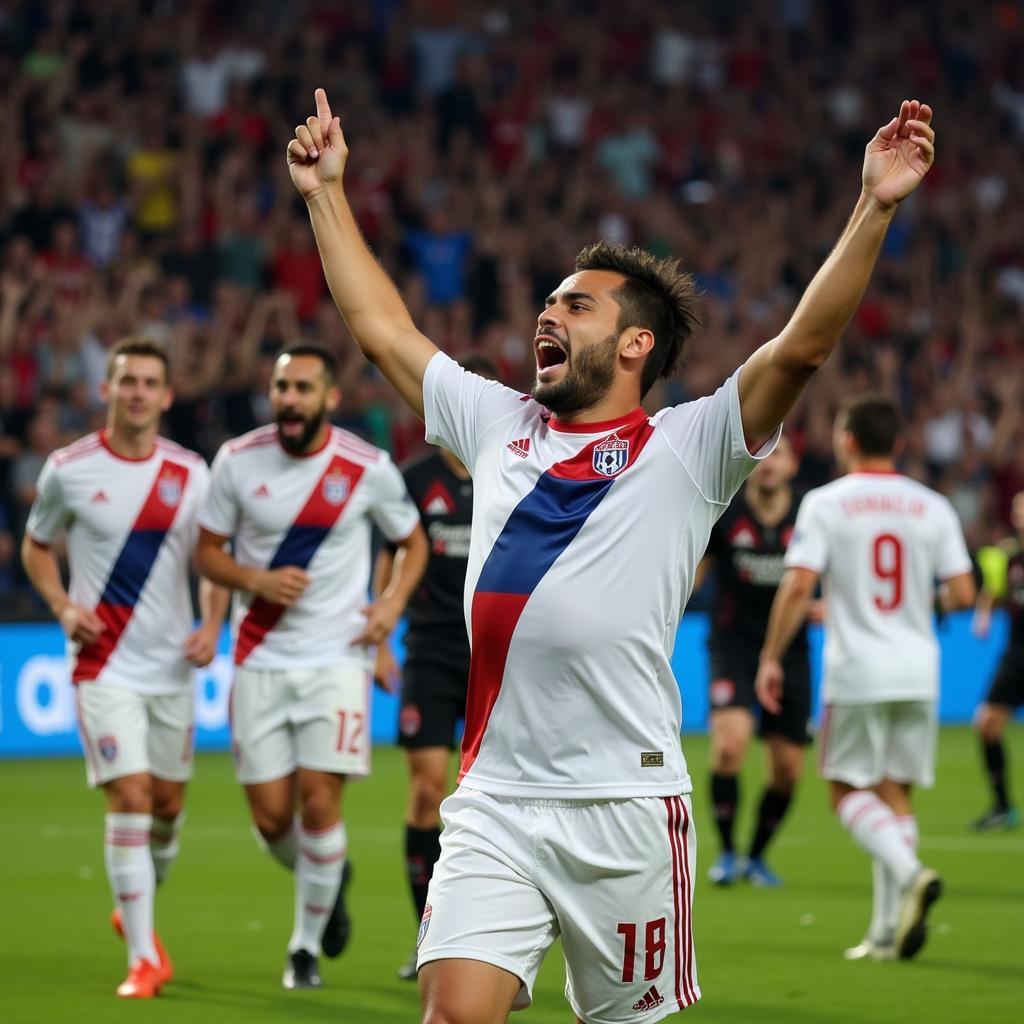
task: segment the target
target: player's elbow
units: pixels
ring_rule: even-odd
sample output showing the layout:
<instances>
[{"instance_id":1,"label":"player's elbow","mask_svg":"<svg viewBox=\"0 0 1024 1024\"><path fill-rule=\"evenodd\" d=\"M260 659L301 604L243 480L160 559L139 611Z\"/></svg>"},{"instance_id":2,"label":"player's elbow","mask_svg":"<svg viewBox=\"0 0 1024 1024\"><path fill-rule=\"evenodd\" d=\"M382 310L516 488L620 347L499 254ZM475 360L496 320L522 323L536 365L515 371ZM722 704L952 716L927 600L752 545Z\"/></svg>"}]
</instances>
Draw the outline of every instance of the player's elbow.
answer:
<instances>
[{"instance_id":1,"label":"player's elbow","mask_svg":"<svg viewBox=\"0 0 1024 1024\"><path fill-rule=\"evenodd\" d=\"M798 568L788 568L784 575L781 588L791 600L804 602L812 599L817 583L817 574L806 569Z\"/></svg>"},{"instance_id":2,"label":"player's elbow","mask_svg":"<svg viewBox=\"0 0 1024 1024\"><path fill-rule=\"evenodd\" d=\"M947 580L944 587L943 603L947 611L965 610L974 606L977 597L976 586L970 573Z\"/></svg>"}]
</instances>

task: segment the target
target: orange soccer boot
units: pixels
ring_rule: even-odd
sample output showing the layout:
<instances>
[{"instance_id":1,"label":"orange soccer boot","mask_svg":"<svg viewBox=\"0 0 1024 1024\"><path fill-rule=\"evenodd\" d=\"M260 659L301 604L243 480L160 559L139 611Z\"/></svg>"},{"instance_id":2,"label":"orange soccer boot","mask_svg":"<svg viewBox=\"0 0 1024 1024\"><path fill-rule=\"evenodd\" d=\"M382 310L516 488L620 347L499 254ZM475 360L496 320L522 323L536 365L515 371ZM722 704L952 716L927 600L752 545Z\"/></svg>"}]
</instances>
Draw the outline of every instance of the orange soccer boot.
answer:
<instances>
[{"instance_id":1,"label":"orange soccer boot","mask_svg":"<svg viewBox=\"0 0 1024 1024\"><path fill-rule=\"evenodd\" d=\"M160 982L161 986L171 981L174 975L173 964L157 933L153 932L153 940L159 959L157 966L160 974ZM110 922L113 929L120 938L124 939L122 916L119 908L115 908L111 913Z\"/></svg>"},{"instance_id":2,"label":"orange soccer boot","mask_svg":"<svg viewBox=\"0 0 1024 1024\"><path fill-rule=\"evenodd\" d=\"M146 999L155 997L161 989L160 968L145 959L139 958L130 967L127 977L116 989L117 995L122 998L131 998Z\"/></svg>"}]
</instances>

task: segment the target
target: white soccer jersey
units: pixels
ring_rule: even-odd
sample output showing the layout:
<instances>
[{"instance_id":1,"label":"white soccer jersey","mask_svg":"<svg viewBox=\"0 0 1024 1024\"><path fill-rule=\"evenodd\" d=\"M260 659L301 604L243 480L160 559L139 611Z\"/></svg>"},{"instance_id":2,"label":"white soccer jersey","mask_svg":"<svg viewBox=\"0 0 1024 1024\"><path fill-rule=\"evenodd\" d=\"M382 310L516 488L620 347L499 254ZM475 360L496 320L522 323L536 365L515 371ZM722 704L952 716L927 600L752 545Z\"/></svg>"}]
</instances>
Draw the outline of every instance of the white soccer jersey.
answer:
<instances>
[{"instance_id":1,"label":"white soccer jersey","mask_svg":"<svg viewBox=\"0 0 1024 1024\"><path fill-rule=\"evenodd\" d=\"M736 375L710 397L647 416L641 408L616 421L575 425L561 423L528 397L467 372L442 353L431 360L423 380L427 439L451 449L473 471L475 502L466 588L466 614L473 648L460 776L467 785L496 795L587 798L676 795L691 788L680 746L681 704L670 661L677 627L713 524L754 465L743 438Z\"/></svg>"},{"instance_id":2,"label":"white soccer jersey","mask_svg":"<svg viewBox=\"0 0 1024 1024\"><path fill-rule=\"evenodd\" d=\"M276 427L271 424L223 445L214 462L209 498L200 517L200 526L220 536L233 537L235 558L241 565L260 568L297 567L307 570L312 581L294 605L287 608L243 592L236 593L233 620L235 663L254 669L283 669L323 665L360 654L350 643L364 629L370 571L370 520L394 543L408 537L419 522L418 511L409 499L401 475L386 453L343 430L333 427L323 448L306 456L289 455L279 444Z\"/></svg>"},{"instance_id":3,"label":"white soccer jersey","mask_svg":"<svg viewBox=\"0 0 1024 1024\"><path fill-rule=\"evenodd\" d=\"M50 455L41 472L26 529L35 540L48 546L67 531L70 572L69 596L75 603L95 609L107 628L94 643L82 647L69 643L73 682L101 680L135 691L154 694L171 692L192 682L192 667L184 657L185 640L195 626L189 586L189 566L196 539L196 516L208 490L208 469L199 455L159 437L153 454L146 459L130 460L113 453L102 430Z\"/></svg>"},{"instance_id":4,"label":"white soccer jersey","mask_svg":"<svg viewBox=\"0 0 1024 1024\"><path fill-rule=\"evenodd\" d=\"M971 572L971 564L957 516L947 498L896 472L856 472L808 493L802 502L785 560L786 567L804 567L823 574L826 603L824 665L824 700L831 705L933 699L937 696L939 651L932 624L936 582Z\"/></svg>"}]
</instances>

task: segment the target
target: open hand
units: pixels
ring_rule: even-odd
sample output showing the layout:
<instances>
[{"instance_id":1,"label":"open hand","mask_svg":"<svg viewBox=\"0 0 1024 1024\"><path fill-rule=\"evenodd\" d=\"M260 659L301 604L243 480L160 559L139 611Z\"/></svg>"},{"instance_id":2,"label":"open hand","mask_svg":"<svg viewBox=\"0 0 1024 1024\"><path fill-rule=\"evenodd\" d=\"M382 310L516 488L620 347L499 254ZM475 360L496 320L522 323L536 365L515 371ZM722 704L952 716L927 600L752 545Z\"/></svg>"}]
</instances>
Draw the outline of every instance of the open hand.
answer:
<instances>
[{"instance_id":1,"label":"open hand","mask_svg":"<svg viewBox=\"0 0 1024 1024\"><path fill-rule=\"evenodd\" d=\"M329 186L340 184L349 152L340 125L340 119L332 114L325 90L320 88L315 91L317 114L308 118L305 124L295 127L295 138L287 146L287 160L292 181L299 193L308 201Z\"/></svg>"},{"instance_id":2,"label":"open hand","mask_svg":"<svg viewBox=\"0 0 1024 1024\"><path fill-rule=\"evenodd\" d=\"M934 132L930 125L933 110L926 104L904 100L901 104L899 114L879 130L867 146L863 170L863 188L884 208L892 208L915 189L929 169L934 159Z\"/></svg>"},{"instance_id":3,"label":"open hand","mask_svg":"<svg viewBox=\"0 0 1024 1024\"><path fill-rule=\"evenodd\" d=\"M773 714L779 714L781 710L781 702L783 690L784 671L780 662L773 659L762 658L759 665L755 681L755 691L757 698L765 710Z\"/></svg>"},{"instance_id":4,"label":"open hand","mask_svg":"<svg viewBox=\"0 0 1024 1024\"><path fill-rule=\"evenodd\" d=\"M388 693L395 693L401 686L401 670L388 642L384 642L378 645L373 674L375 684Z\"/></svg>"}]
</instances>

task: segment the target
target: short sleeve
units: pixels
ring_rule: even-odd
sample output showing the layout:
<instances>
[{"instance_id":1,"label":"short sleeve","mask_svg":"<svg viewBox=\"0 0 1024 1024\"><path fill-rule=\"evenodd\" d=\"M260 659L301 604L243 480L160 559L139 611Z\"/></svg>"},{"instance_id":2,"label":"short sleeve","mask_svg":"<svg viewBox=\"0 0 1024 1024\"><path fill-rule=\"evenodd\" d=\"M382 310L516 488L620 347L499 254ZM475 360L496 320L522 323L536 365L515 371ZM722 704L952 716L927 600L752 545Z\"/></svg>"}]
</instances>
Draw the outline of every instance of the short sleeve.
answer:
<instances>
[{"instance_id":1,"label":"short sleeve","mask_svg":"<svg viewBox=\"0 0 1024 1024\"><path fill-rule=\"evenodd\" d=\"M55 542L70 520L70 512L66 504L56 464L51 456L45 462L36 483L36 496L31 508L26 524L26 532L39 543L48 545Z\"/></svg>"},{"instance_id":2,"label":"short sleeve","mask_svg":"<svg viewBox=\"0 0 1024 1024\"><path fill-rule=\"evenodd\" d=\"M959 520L953 507L948 501L943 500L941 507L943 518L943 526L937 539L936 562L936 577L940 580L947 580L957 576L972 572L972 565Z\"/></svg>"},{"instance_id":3,"label":"short sleeve","mask_svg":"<svg viewBox=\"0 0 1024 1024\"><path fill-rule=\"evenodd\" d=\"M228 446L224 444L218 453L211 468L205 500L202 505L198 520L199 526L219 536L230 537L234 535L237 529L240 511L231 470L231 464Z\"/></svg>"},{"instance_id":4,"label":"short sleeve","mask_svg":"<svg viewBox=\"0 0 1024 1024\"><path fill-rule=\"evenodd\" d=\"M370 516L389 542L396 543L409 537L420 520L418 510L409 495L400 471L386 454L382 454L380 460L374 465L371 480L373 492Z\"/></svg>"},{"instance_id":5,"label":"short sleeve","mask_svg":"<svg viewBox=\"0 0 1024 1024\"><path fill-rule=\"evenodd\" d=\"M473 467L480 440L488 429L505 418L518 414L522 408L523 395L495 381L489 380L465 370L446 354L438 352L427 365L423 383L424 413L427 441L447 448L467 466Z\"/></svg>"},{"instance_id":6,"label":"short sleeve","mask_svg":"<svg viewBox=\"0 0 1024 1024\"><path fill-rule=\"evenodd\" d=\"M713 395L666 410L656 417L666 439L687 472L707 500L721 504L728 504L757 463L773 451L781 432L781 428L752 455L748 450L743 430L738 387L739 369Z\"/></svg>"},{"instance_id":7,"label":"short sleeve","mask_svg":"<svg viewBox=\"0 0 1024 1024\"><path fill-rule=\"evenodd\" d=\"M828 564L828 535L819 501L812 492L805 496L799 508L792 536L784 557L785 568L804 568L820 573L824 572Z\"/></svg>"}]
</instances>

